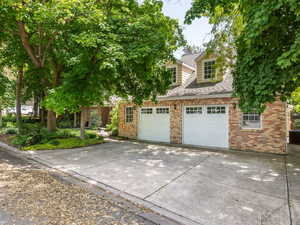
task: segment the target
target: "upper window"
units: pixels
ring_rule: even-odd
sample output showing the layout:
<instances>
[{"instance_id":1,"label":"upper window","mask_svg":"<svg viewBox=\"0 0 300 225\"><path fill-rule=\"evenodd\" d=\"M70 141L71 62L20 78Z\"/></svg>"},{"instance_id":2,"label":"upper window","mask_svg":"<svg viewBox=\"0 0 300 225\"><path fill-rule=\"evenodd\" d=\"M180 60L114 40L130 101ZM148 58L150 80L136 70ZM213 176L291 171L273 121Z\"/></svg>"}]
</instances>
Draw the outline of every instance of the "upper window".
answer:
<instances>
[{"instance_id":1,"label":"upper window","mask_svg":"<svg viewBox=\"0 0 300 225\"><path fill-rule=\"evenodd\" d=\"M168 70L170 70L172 78L172 83L176 83L177 81L177 71L176 67L171 67L173 68L168 68Z\"/></svg>"},{"instance_id":2,"label":"upper window","mask_svg":"<svg viewBox=\"0 0 300 225\"><path fill-rule=\"evenodd\" d=\"M242 118L242 122L241 127L245 129L257 129L261 128L261 115L258 113L243 113Z\"/></svg>"},{"instance_id":3,"label":"upper window","mask_svg":"<svg viewBox=\"0 0 300 225\"><path fill-rule=\"evenodd\" d=\"M202 107L186 107L186 114L202 114Z\"/></svg>"},{"instance_id":4,"label":"upper window","mask_svg":"<svg viewBox=\"0 0 300 225\"><path fill-rule=\"evenodd\" d=\"M130 123L133 122L133 107L126 107L125 110L125 119L126 123Z\"/></svg>"},{"instance_id":5,"label":"upper window","mask_svg":"<svg viewBox=\"0 0 300 225\"><path fill-rule=\"evenodd\" d=\"M204 79L215 79L216 74L215 65L215 60L211 60L209 61L204 61Z\"/></svg>"},{"instance_id":6,"label":"upper window","mask_svg":"<svg viewBox=\"0 0 300 225\"><path fill-rule=\"evenodd\" d=\"M142 114L152 114L152 110L153 112L152 108L142 108L141 111Z\"/></svg>"},{"instance_id":7,"label":"upper window","mask_svg":"<svg viewBox=\"0 0 300 225\"><path fill-rule=\"evenodd\" d=\"M207 113L210 114L225 114L226 112L226 107L224 106L209 106L211 107L207 107Z\"/></svg>"},{"instance_id":8,"label":"upper window","mask_svg":"<svg viewBox=\"0 0 300 225\"><path fill-rule=\"evenodd\" d=\"M157 114L169 114L169 108L157 108L156 111Z\"/></svg>"}]
</instances>

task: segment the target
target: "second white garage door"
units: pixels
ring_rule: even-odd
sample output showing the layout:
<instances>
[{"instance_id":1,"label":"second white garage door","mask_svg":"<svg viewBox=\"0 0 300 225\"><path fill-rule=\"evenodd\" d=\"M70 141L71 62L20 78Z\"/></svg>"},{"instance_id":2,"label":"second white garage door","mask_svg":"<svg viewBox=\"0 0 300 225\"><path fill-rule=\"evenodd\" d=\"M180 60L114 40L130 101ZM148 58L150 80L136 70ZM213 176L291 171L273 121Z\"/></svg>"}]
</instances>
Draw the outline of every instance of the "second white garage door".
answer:
<instances>
[{"instance_id":1,"label":"second white garage door","mask_svg":"<svg viewBox=\"0 0 300 225\"><path fill-rule=\"evenodd\" d=\"M183 109L183 143L185 144L203 146L214 147L229 148L228 127L228 109L226 105L217 105L215 106L185 106Z\"/></svg>"},{"instance_id":2,"label":"second white garage door","mask_svg":"<svg viewBox=\"0 0 300 225\"><path fill-rule=\"evenodd\" d=\"M170 141L170 111L169 107L145 107L147 108L142 108L141 107L139 116L138 133L138 139L143 140L162 142L166 142L169 143Z\"/></svg>"}]
</instances>

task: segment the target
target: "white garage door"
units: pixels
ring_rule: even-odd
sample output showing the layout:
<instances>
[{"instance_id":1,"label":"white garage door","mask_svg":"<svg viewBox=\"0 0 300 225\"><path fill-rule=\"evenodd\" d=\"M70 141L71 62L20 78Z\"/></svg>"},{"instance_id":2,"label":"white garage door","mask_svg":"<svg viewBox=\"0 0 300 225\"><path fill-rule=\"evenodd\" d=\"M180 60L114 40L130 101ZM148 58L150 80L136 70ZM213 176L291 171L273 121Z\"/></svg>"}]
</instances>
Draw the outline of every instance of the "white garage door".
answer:
<instances>
[{"instance_id":1,"label":"white garage door","mask_svg":"<svg viewBox=\"0 0 300 225\"><path fill-rule=\"evenodd\" d=\"M170 111L169 107L148 107L146 108L142 108L140 109L138 133L138 139L143 140L153 141L164 142L170 142Z\"/></svg>"},{"instance_id":2,"label":"white garage door","mask_svg":"<svg viewBox=\"0 0 300 225\"><path fill-rule=\"evenodd\" d=\"M229 124L228 115L228 107L224 105L217 105L215 106L186 106L182 109L184 110L183 115L183 143L185 144L203 146L214 147L229 148L228 139L228 122Z\"/></svg>"}]
</instances>

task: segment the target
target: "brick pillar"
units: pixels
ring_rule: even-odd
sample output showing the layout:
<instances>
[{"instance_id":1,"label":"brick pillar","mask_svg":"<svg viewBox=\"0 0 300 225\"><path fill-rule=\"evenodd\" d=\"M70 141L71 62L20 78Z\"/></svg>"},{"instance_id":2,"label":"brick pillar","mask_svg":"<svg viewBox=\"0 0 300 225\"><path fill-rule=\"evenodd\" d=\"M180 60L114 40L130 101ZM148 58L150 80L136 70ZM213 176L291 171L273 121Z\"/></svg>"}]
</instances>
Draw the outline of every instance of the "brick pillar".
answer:
<instances>
[{"instance_id":1,"label":"brick pillar","mask_svg":"<svg viewBox=\"0 0 300 225\"><path fill-rule=\"evenodd\" d=\"M171 143L177 144L181 144L182 142L182 105L177 102L174 102L170 107L171 111L170 120L170 130L171 134L170 135Z\"/></svg>"}]
</instances>

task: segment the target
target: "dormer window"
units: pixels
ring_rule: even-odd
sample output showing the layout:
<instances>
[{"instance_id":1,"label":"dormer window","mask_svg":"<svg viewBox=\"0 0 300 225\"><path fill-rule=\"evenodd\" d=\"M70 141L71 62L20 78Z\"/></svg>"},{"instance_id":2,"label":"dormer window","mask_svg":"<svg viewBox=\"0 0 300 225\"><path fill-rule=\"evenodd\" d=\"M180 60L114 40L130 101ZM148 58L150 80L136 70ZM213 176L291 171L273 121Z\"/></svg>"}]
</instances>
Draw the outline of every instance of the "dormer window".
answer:
<instances>
[{"instance_id":1,"label":"dormer window","mask_svg":"<svg viewBox=\"0 0 300 225\"><path fill-rule=\"evenodd\" d=\"M208 80L215 79L216 77L215 60L206 60L202 63L204 63L203 68L204 80Z\"/></svg>"},{"instance_id":2,"label":"dormer window","mask_svg":"<svg viewBox=\"0 0 300 225\"><path fill-rule=\"evenodd\" d=\"M167 68L170 70L172 78L170 79L172 79L172 83L175 84L177 81L177 71L176 67L170 67L172 68Z\"/></svg>"}]
</instances>

